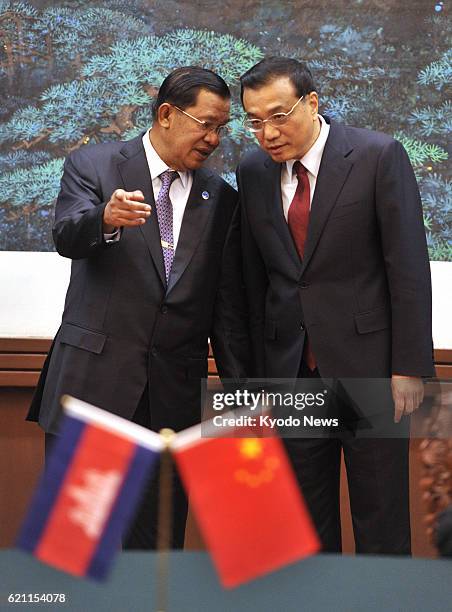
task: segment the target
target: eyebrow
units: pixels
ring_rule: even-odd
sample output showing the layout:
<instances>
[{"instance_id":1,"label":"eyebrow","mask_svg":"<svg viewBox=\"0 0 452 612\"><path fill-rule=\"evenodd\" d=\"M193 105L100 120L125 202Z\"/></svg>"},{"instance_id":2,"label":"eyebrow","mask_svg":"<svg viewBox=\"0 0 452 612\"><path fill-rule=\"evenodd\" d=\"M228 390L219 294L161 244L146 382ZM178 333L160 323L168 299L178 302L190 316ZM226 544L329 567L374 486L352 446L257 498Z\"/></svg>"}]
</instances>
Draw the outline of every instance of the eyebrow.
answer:
<instances>
[{"instance_id":1,"label":"eyebrow","mask_svg":"<svg viewBox=\"0 0 452 612\"><path fill-rule=\"evenodd\" d=\"M267 113L266 117L267 117L280 112L288 112L284 110L286 106L279 103L277 105L272 108L271 106ZM253 113L247 113L248 117L253 118L259 118Z\"/></svg>"},{"instance_id":2,"label":"eyebrow","mask_svg":"<svg viewBox=\"0 0 452 612\"><path fill-rule=\"evenodd\" d=\"M213 113L211 113L208 111L202 114L204 115L201 117L197 117L201 120L210 122L215 121L217 120L217 116ZM225 121L226 123L230 121L231 119L229 114L227 118Z\"/></svg>"}]
</instances>

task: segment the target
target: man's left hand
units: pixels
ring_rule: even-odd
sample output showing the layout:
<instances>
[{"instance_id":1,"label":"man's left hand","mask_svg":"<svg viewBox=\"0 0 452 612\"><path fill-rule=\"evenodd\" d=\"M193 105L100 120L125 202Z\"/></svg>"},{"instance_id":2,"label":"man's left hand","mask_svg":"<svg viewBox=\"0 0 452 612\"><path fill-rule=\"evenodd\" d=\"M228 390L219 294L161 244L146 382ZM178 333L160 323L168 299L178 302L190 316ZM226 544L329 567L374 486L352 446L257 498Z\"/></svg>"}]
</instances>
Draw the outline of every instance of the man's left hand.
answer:
<instances>
[{"instance_id":1,"label":"man's left hand","mask_svg":"<svg viewBox=\"0 0 452 612\"><path fill-rule=\"evenodd\" d=\"M394 422L399 423L403 415L409 415L417 409L423 400L424 396L424 386L421 378L393 374L391 381L392 394L395 406L394 418Z\"/></svg>"}]
</instances>

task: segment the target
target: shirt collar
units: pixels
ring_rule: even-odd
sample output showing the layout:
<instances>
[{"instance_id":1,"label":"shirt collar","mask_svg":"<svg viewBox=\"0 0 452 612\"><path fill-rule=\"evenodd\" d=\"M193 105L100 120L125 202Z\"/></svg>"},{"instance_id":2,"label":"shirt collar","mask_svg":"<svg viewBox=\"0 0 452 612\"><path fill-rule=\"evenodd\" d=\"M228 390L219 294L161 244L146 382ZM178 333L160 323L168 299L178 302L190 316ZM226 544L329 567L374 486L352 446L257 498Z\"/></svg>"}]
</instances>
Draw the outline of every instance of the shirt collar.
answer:
<instances>
[{"instance_id":1,"label":"shirt collar","mask_svg":"<svg viewBox=\"0 0 452 612\"><path fill-rule=\"evenodd\" d=\"M143 136L143 144L152 180L158 177L168 169L173 170L162 160L153 146L150 139L150 129ZM181 171L177 171L184 189L187 187L190 174L188 171L183 172Z\"/></svg>"},{"instance_id":2,"label":"shirt collar","mask_svg":"<svg viewBox=\"0 0 452 612\"><path fill-rule=\"evenodd\" d=\"M316 178L317 178L318 173L324 149L329 133L330 127L321 115L318 115L320 122L320 132L318 138L304 156L299 160L306 169ZM294 159L286 161L286 170L290 178L292 176L293 166L297 160Z\"/></svg>"}]
</instances>

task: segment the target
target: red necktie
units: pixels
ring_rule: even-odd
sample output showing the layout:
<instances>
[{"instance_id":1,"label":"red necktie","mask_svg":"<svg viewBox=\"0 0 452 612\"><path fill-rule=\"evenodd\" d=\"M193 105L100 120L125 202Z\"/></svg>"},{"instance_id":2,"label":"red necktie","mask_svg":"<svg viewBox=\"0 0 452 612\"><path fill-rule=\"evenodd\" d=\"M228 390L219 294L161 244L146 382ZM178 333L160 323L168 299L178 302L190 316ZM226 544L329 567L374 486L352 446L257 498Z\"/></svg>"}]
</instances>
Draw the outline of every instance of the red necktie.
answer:
<instances>
[{"instance_id":1,"label":"red necktie","mask_svg":"<svg viewBox=\"0 0 452 612\"><path fill-rule=\"evenodd\" d=\"M289 208L288 215L288 225L300 258L303 258L308 229L310 206L310 187L306 169L299 161L295 161L293 168L296 172L298 183L295 194ZM306 335L304 346L303 357L305 362L312 371L316 368L316 361L311 349L308 337Z\"/></svg>"}]
</instances>

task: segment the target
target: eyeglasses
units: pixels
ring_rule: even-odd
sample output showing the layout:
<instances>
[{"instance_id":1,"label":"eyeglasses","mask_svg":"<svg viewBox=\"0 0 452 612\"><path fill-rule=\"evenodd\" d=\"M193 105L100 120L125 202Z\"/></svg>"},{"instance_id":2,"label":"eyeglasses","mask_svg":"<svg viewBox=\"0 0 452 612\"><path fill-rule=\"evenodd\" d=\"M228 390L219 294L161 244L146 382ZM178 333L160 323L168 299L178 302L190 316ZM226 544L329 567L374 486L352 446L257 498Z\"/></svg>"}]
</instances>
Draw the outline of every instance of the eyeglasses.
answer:
<instances>
[{"instance_id":1,"label":"eyeglasses","mask_svg":"<svg viewBox=\"0 0 452 612\"><path fill-rule=\"evenodd\" d=\"M243 124L245 128L249 131L253 133L261 132L264 128L265 123L270 123L270 125L277 127L283 125L287 122L289 117L296 107L301 101L305 96L303 95L297 100L290 110L286 113L282 112L276 113L267 118L263 120L259 119L245 118Z\"/></svg>"},{"instance_id":2,"label":"eyeglasses","mask_svg":"<svg viewBox=\"0 0 452 612\"><path fill-rule=\"evenodd\" d=\"M225 125L216 125L204 120L200 120L177 106L173 104L172 106L182 113L196 122L201 126L206 133L214 132L219 137L226 135L229 131L229 126Z\"/></svg>"}]
</instances>

